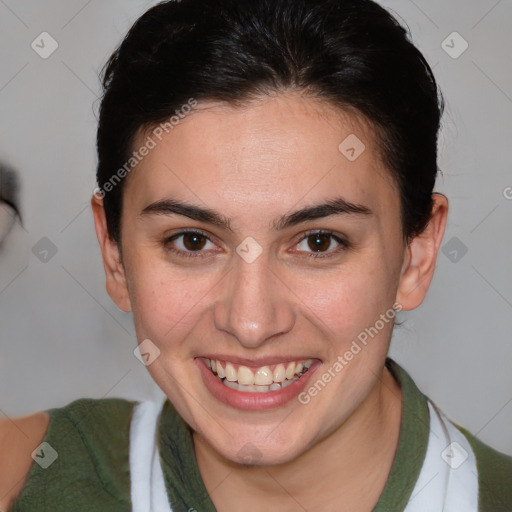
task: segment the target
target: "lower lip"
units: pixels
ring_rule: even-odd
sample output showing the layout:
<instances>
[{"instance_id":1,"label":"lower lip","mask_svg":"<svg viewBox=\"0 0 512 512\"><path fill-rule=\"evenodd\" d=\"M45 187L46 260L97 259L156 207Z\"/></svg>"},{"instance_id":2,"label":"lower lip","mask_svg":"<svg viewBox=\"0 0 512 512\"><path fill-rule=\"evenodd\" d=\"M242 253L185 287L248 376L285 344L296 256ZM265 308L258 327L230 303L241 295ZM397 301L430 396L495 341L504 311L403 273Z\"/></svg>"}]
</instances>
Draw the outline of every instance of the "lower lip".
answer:
<instances>
[{"instance_id":1,"label":"lower lip","mask_svg":"<svg viewBox=\"0 0 512 512\"><path fill-rule=\"evenodd\" d=\"M235 390L225 386L209 368L201 358L196 358L195 362L198 366L201 372L204 383L212 395L220 401L234 408L245 410L254 411L270 409L282 406L286 404L298 396L301 391L305 388L313 373L320 364L320 361L315 361L308 371L297 380L286 387L276 391L260 392L244 392Z\"/></svg>"}]
</instances>

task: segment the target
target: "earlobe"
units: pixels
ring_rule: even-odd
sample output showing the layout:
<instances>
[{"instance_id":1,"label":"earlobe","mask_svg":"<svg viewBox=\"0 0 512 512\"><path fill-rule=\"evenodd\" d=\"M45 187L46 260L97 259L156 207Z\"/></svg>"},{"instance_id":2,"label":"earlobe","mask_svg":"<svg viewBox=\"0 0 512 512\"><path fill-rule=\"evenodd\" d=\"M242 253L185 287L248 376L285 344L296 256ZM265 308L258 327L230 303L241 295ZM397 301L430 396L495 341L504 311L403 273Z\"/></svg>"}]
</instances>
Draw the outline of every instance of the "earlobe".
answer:
<instances>
[{"instance_id":1,"label":"earlobe","mask_svg":"<svg viewBox=\"0 0 512 512\"><path fill-rule=\"evenodd\" d=\"M437 256L445 230L448 212L448 199L443 195L435 192L432 196L433 201L432 216L425 230L411 241L406 249L397 295L397 302L401 304L403 310L413 310L423 302L431 282L436 265Z\"/></svg>"},{"instance_id":2,"label":"earlobe","mask_svg":"<svg viewBox=\"0 0 512 512\"><path fill-rule=\"evenodd\" d=\"M115 241L111 239L108 232L106 218L102 198L94 194L91 199L91 207L92 207L97 237L100 246L106 277L106 289L109 295L117 306L123 311L127 312L131 311L131 306L125 272L118 245Z\"/></svg>"}]
</instances>

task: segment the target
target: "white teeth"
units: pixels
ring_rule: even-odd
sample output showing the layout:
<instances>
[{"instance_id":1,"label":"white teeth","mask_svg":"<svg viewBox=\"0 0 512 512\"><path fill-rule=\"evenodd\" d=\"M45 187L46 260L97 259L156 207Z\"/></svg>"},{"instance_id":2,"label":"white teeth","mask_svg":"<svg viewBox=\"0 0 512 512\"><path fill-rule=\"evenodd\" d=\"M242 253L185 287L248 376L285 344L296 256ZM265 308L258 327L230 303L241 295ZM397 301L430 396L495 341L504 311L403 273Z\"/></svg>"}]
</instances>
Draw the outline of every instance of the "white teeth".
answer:
<instances>
[{"instance_id":1,"label":"white teeth","mask_svg":"<svg viewBox=\"0 0 512 512\"><path fill-rule=\"evenodd\" d=\"M254 384L262 386L268 385L272 384L273 380L273 373L268 366L264 366L257 371L254 377Z\"/></svg>"},{"instance_id":2,"label":"white teeth","mask_svg":"<svg viewBox=\"0 0 512 512\"><path fill-rule=\"evenodd\" d=\"M293 377L295 373L295 362L291 362L286 369L285 375L286 377L286 379L291 380Z\"/></svg>"},{"instance_id":3,"label":"white teeth","mask_svg":"<svg viewBox=\"0 0 512 512\"><path fill-rule=\"evenodd\" d=\"M238 383L246 386L253 385L254 383L254 375L250 369L248 367L244 366L239 366L238 373Z\"/></svg>"},{"instance_id":4,"label":"white teeth","mask_svg":"<svg viewBox=\"0 0 512 512\"><path fill-rule=\"evenodd\" d=\"M229 381L233 382L237 381L238 377L237 372L233 365L227 362L226 365L225 371L226 379Z\"/></svg>"},{"instance_id":5,"label":"white teeth","mask_svg":"<svg viewBox=\"0 0 512 512\"><path fill-rule=\"evenodd\" d=\"M267 366L260 367L254 374L254 369L241 365L237 369L232 363L225 361L223 366L220 360L212 360L207 358L203 358L206 366L211 369L226 386L232 389L247 392L263 392L276 391L290 385L312 366L314 360L310 359L303 362L288 362L286 368L284 363L280 363L276 365L273 371Z\"/></svg>"},{"instance_id":6,"label":"white teeth","mask_svg":"<svg viewBox=\"0 0 512 512\"><path fill-rule=\"evenodd\" d=\"M279 383L284 381L285 379L285 369L284 365L281 363L275 367L273 374L273 378L274 382Z\"/></svg>"}]
</instances>

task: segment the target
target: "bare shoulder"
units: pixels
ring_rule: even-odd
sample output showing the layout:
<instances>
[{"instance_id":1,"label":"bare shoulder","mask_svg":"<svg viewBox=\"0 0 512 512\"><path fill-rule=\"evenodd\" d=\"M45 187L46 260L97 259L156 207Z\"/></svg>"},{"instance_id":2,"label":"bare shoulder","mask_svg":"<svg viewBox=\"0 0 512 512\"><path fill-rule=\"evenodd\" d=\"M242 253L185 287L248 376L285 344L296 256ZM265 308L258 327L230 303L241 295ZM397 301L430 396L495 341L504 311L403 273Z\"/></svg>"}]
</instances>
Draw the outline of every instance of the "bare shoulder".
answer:
<instances>
[{"instance_id":1,"label":"bare shoulder","mask_svg":"<svg viewBox=\"0 0 512 512\"><path fill-rule=\"evenodd\" d=\"M33 461L31 454L44 438L48 427L50 418L47 412L43 411L21 417L0 419L0 510L6 510L11 502L21 491Z\"/></svg>"}]
</instances>

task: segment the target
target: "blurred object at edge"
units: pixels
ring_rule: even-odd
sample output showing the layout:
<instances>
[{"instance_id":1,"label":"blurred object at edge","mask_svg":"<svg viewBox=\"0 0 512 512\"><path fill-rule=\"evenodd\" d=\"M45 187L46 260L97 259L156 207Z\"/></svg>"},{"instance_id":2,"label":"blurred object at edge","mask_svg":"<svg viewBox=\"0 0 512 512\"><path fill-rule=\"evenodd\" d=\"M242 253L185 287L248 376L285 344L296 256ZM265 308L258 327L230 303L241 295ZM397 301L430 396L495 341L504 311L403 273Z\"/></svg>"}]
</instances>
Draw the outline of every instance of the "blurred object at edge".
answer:
<instances>
[{"instance_id":1,"label":"blurred object at edge","mask_svg":"<svg viewBox=\"0 0 512 512\"><path fill-rule=\"evenodd\" d=\"M18 201L19 191L19 184L18 173L4 163L0 162L0 250L4 241L14 225L17 217L21 220Z\"/></svg>"}]
</instances>

